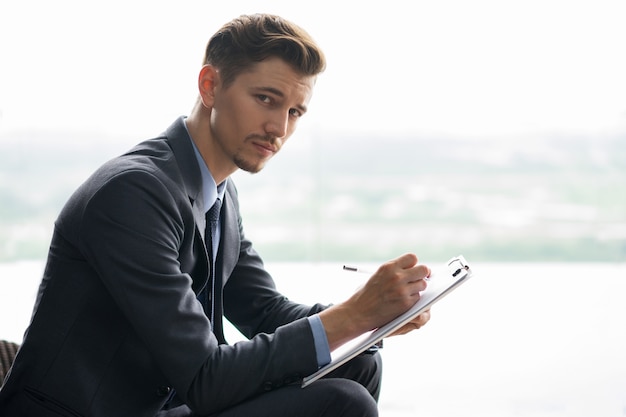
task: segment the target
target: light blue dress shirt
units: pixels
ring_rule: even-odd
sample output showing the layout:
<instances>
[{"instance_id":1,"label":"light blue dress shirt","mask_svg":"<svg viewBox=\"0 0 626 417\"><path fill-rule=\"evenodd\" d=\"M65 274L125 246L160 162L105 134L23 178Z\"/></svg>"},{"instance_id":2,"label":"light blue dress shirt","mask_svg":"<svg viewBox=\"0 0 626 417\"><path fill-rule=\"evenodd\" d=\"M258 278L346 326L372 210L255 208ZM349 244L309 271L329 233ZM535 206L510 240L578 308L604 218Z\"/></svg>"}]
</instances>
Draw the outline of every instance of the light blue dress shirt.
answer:
<instances>
[{"instance_id":1,"label":"light blue dress shirt","mask_svg":"<svg viewBox=\"0 0 626 417\"><path fill-rule=\"evenodd\" d=\"M228 179L217 185L208 168L189 132L187 132L193 147L198 164L200 168L202 180L202 193L204 206L207 210L212 207L218 197L223 201L226 185ZM321 367L327 364L331 361L330 349L327 339L325 330L318 314L308 317L308 320L313 334L318 366ZM216 259L221 233L221 223L219 220L216 235L212 241L212 251L213 259Z\"/></svg>"}]
</instances>

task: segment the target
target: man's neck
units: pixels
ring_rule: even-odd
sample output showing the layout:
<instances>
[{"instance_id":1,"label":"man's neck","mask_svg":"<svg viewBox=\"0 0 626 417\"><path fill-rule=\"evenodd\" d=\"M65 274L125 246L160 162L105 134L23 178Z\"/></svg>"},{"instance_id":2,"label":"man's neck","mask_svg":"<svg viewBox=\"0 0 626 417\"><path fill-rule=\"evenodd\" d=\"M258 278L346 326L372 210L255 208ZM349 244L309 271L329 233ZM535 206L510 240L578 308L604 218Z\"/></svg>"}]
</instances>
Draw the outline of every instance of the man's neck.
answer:
<instances>
[{"instance_id":1,"label":"man's neck","mask_svg":"<svg viewBox=\"0 0 626 417\"><path fill-rule=\"evenodd\" d=\"M194 107L190 115L186 118L185 122L190 135L215 181L219 185L239 168L233 163L226 158L222 157L222 150L218 148L216 143L211 134L210 127L210 110L204 108L200 100Z\"/></svg>"}]
</instances>

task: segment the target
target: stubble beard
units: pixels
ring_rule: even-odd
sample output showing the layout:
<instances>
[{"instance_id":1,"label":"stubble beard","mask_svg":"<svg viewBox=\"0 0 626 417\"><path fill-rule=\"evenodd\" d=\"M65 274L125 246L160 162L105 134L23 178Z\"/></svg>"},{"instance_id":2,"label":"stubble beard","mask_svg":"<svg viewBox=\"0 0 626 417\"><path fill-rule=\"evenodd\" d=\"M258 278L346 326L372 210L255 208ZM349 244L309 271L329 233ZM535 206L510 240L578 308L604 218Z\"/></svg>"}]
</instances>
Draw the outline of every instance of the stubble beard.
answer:
<instances>
[{"instance_id":1,"label":"stubble beard","mask_svg":"<svg viewBox=\"0 0 626 417\"><path fill-rule=\"evenodd\" d=\"M265 161L261 160L257 161L254 160L250 157L246 157L245 152L245 145L240 148L234 150L234 153L229 152L227 144L220 139L220 136L214 133L213 136L216 142L223 152L227 154L231 153L231 159L234 164L237 168L252 174L259 173L265 165Z\"/></svg>"},{"instance_id":2,"label":"stubble beard","mask_svg":"<svg viewBox=\"0 0 626 417\"><path fill-rule=\"evenodd\" d=\"M244 157L245 149L242 148L237 150L233 156L233 161L238 168L242 170L250 173L255 174L261 171L265 166L269 158L267 159L254 160ZM257 136L251 136L247 138L246 143L253 138L259 137ZM269 142L274 142L270 139L264 138L263 139Z\"/></svg>"},{"instance_id":3,"label":"stubble beard","mask_svg":"<svg viewBox=\"0 0 626 417\"><path fill-rule=\"evenodd\" d=\"M254 174L260 172L266 163L262 162L255 163L247 159L239 152L233 156L233 161L238 168L249 173Z\"/></svg>"}]
</instances>

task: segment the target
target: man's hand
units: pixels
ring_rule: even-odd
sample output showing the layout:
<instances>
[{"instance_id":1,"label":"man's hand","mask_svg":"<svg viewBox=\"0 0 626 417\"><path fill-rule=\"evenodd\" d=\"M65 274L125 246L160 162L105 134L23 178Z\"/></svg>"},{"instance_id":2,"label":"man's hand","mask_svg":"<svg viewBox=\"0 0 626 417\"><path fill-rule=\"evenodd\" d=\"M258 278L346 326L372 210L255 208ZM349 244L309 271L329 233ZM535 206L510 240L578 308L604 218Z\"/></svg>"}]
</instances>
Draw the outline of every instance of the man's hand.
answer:
<instances>
[{"instance_id":1,"label":"man's hand","mask_svg":"<svg viewBox=\"0 0 626 417\"><path fill-rule=\"evenodd\" d=\"M349 299L344 302L333 306L319 314L327 334L329 345L332 350L363 333L377 328L387 323L412 307L420 299L420 292L426 288L425 278L430 276L431 271L427 266L418 264L418 258L413 254L405 254L380 266L363 287L356 291ZM402 328L395 334L402 334L426 323L430 315L426 315L413 321Z\"/></svg>"},{"instance_id":2,"label":"man's hand","mask_svg":"<svg viewBox=\"0 0 626 417\"><path fill-rule=\"evenodd\" d=\"M423 326L429 321L431 316L430 309L423 312L414 319L399 329L388 336L388 337L402 335L421 328Z\"/></svg>"}]
</instances>

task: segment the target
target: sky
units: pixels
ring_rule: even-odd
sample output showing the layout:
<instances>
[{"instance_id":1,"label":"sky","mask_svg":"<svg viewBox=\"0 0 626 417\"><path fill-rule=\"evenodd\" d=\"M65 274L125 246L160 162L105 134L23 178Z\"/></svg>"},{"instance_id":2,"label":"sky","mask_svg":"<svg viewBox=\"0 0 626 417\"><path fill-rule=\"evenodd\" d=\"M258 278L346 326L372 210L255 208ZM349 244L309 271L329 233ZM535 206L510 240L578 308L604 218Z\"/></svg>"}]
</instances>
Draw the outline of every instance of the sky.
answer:
<instances>
[{"instance_id":1,"label":"sky","mask_svg":"<svg viewBox=\"0 0 626 417\"><path fill-rule=\"evenodd\" d=\"M161 132L178 116L189 113L197 95L196 80L207 39L225 22L241 14L264 12L279 14L305 28L324 49L329 68L319 77L308 115L301 121L300 129L317 133L444 134L466 137L510 137L550 133L614 134L626 130L626 1L589 0L465 1L372 1L362 0L305 2L239 0L219 1L152 1L0 0L0 134L31 129L54 131L98 132L113 135L149 135Z\"/></svg>"}]
</instances>

